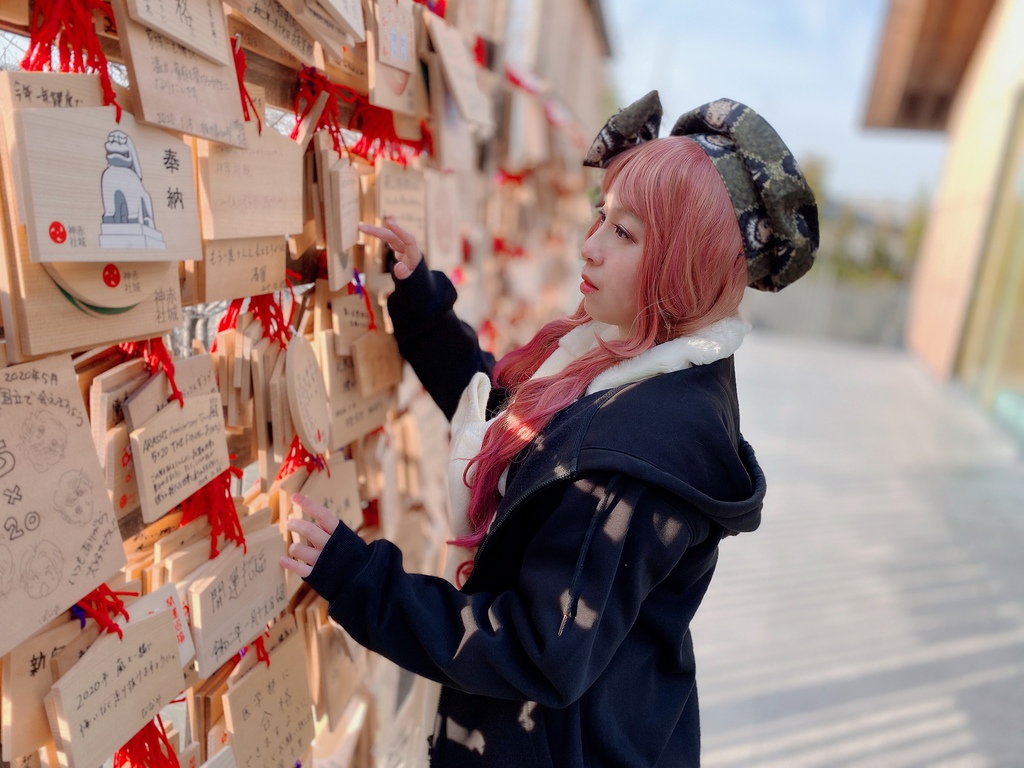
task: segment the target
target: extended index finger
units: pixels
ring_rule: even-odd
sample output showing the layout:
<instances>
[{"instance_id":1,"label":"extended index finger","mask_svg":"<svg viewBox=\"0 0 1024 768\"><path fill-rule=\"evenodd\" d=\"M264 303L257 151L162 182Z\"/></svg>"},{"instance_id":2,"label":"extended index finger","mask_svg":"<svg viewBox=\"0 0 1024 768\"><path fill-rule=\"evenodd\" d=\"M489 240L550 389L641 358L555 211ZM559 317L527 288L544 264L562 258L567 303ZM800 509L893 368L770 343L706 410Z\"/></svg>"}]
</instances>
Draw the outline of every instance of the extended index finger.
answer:
<instances>
[{"instance_id":1,"label":"extended index finger","mask_svg":"<svg viewBox=\"0 0 1024 768\"><path fill-rule=\"evenodd\" d=\"M386 225L401 239L404 244L409 245L415 245L415 238L411 233L399 225L394 216L389 216L385 218Z\"/></svg>"},{"instance_id":2,"label":"extended index finger","mask_svg":"<svg viewBox=\"0 0 1024 768\"><path fill-rule=\"evenodd\" d=\"M313 519L328 535L332 534L339 524L339 520L333 512L324 506L301 494L293 494L292 499L293 503L297 505Z\"/></svg>"},{"instance_id":3,"label":"extended index finger","mask_svg":"<svg viewBox=\"0 0 1024 768\"><path fill-rule=\"evenodd\" d=\"M402 239L398 234L390 229L362 223L358 227L361 232L380 239L392 246L397 252L404 253L407 242Z\"/></svg>"}]
</instances>

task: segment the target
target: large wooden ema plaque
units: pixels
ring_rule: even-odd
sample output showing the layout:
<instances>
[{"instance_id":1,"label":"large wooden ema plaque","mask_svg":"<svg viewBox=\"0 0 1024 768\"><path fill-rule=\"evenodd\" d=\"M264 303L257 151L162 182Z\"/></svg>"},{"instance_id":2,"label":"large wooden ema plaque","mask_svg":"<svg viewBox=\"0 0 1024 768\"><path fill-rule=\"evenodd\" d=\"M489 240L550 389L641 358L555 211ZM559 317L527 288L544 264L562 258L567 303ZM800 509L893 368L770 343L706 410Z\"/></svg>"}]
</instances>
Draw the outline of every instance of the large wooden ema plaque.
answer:
<instances>
[{"instance_id":1,"label":"large wooden ema plaque","mask_svg":"<svg viewBox=\"0 0 1024 768\"><path fill-rule=\"evenodd\" d=\"M171 330L181 322L181 296L175 260L199 244L197 213L185 215L193 180L190 148L179 139L156 129L135 126L172 152L158 163L178 164L178 171L164 170L182 179L155 198L150 175L143 184L128 162L119 170L128 171L135 182L112 173L106 186L111 196L111 221L104 221L102 177L107 166L105 145L110 138L112 151L128 147L131 118L127 113L121 118L128 131L119 128L113 107L103 107L98 76L30 72L0 72L0 123L2 130L4 227L0 241L0 298L8 359L19 362L33 356L134 338L149 338ZM30 127L48 119L65 157L83 151L72 168L51 167L51 154L32 137L26 144L20 114L31 110ZM93 115L87 125L104 135L97 137L98 162L79 142L66 142L66 136L79 134L75 116L80 108ZM158 238L145 236L176 220L185 228L171 239L173 249L123 246L159 246ZM152 205L153 219L139 218L145 205ZM101 233L114 237L105 249L98 243ZM42 163L38 172L26 173L27 162ZM170 208L157 214L154 198ZM60 214L47 218L54 202L60 207ZM33 189L48 199L34 201Z\"/></svg>"},{"instance_id":2,"label":"large wooden ema plaque","mask_svg":"<svg viewBox=\"0 0 1024 768\"><path fill-rule=\"evenodd\" d=\"M4 632L0 636L0 653L6 653L57 617L116 572L126 561L117 525L92 440L71 358L60 356L0 370L0 492L3 505L3 531L0 537L0 594L6 615Z\"/></svg>"}]
</instances>

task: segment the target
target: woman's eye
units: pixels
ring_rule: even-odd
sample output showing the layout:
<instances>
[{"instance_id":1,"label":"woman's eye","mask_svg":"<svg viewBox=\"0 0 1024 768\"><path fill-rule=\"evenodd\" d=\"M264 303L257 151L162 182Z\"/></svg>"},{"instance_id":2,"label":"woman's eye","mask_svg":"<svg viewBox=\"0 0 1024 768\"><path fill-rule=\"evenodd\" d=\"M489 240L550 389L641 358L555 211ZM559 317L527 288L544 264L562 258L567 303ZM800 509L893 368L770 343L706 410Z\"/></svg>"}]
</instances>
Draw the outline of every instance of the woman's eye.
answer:
<instances>
[{"instance_id":1,"label":"woman's eye","mask_svg":"<svg viewBox=\"0 0 1024 768\"><path fill-rule=\"evenodd\" d=\"M616 235L622 239L629 239L629 233L620 226L617 225L615 228Z\"/></svg>"}]
</instances>

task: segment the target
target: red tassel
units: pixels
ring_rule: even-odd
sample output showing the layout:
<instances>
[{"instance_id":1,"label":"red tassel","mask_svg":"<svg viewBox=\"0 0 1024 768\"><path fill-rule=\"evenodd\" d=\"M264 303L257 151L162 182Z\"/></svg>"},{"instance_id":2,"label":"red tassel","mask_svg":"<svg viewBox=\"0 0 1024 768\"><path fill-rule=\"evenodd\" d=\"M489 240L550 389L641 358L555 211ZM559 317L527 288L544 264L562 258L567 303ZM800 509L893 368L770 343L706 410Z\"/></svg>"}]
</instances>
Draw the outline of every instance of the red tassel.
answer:
<instances>
[{"instance_id":1,"label":"red tassel","mask_svg":"<svg viewBox=\"0 0 1024 768\"><path fill-rule=\"evenodd\" d=\"M261 662L265 662L266 666L270 667L270 658L265 645L265 638L266 634L257 637L251 645L253 646L257 655L257 663Z\"/></svg>"},{"instance_id":2,"label":"red tassel","mask_svg":"<svg viewBox=\"0 0 1024 768\"><path fill-rule=\"evenodd\" d=\"M289 476L304 467L309 475L317 471L326 471L329 478L330 471L323 456L319 454L314 455L309 453L296 434L290 445L290 449L277 474L275 479L279 480Z\"/></svg>"},{"instance_id":3,"label":"red tassel","mask_svg":"<svg viewBox=\"0 0 1024 768\"><path fill-rule=\"evenodd\" d=\"M294 101L296 124L291 135L293 139L297 137L302 122L307 116L320 93L327 92L329 97L317 125L317 129L325 129L330 133L334 148L340 156L343 147L349 152L372 162L376 156L381 155L404 166L413 158L430 151L432 140L428 130L424 135L421 128L421 138L417 141L402 139L395 132L393 115L390 111L370 104L367 97L345 86L337 85L315 69L303 68L299 75L299 88ZM353 147L349 148L344 143L342 128L360 132L362 136ZM354 105L354 111L347 125L341 125L341 102Z\"/></svg>"},{"instance_id":4,"label":"red tassel","mask_svg":"<svg viewBox=\"0 0 1024 768\"><path fill-rule=\"evenodd\" d=\"M53 47L57 47L60 72L98 73L104 98L104 105L114 104L116 111L116 121L121 121L122 109L116 99L108 69L108 63L95 30L92 14L98 12L104 16L111 28L115 27L113 12L108 4L99 0L34 0L29 23L30 39L28 49L21 63L22 68L29 71L52 71Z\"/></svg>"},{"instance_id":5,"label":"red tassel","mask_svg":"<svg viewBox=\"0 0 1024 768\"><path fill-rule=\"evenodd\" d=\"M237 324L238 318L241 312L241 307L243 302L243 298L236 298L230 302L225 314L218 323L217 334L226 330L237 328ZM211 352L215 352L217 348L217 337L215 336L211 346Z\"/></svg>"},{"instance_id":6,"label":"red tassel","mask_svg":"<svg viewBox=\"0 0 1024 768\"><path fill-rule=\"evenodd\" d=\"M395 131L393 115L391 111L373 105L364 97L359 97L349 127L362 133L361 139L351 148L351 153L360 156L371 162L379 155L405 167L409 160L422 154L427 149L427 144L423 137L418 141L402 140Z\"/></svg>"},{"instance_id":7,"label":"red tassel","mask_svg":"<svg viewBox=\"0 0 1024 768\"><path fill-rule=\"evenodd\" d=\"M265 294L249 298L248 310L252 313L254 319L261 323L264 337L278 341L283 349L287 347L288 342L292 334L291 321L292 315L285 319L282 304L274 294ZM295 304L293 300L292 305L292 313L294 312Z\"/></svg>"},{"instance_id":8,"label":"red tassel","mask_svg":"<svg viewBox=\"0 0 1024 768\"><path fill-rule=\"evenodd\" d=\"M353 277L354 285L349 285L349 295L356 294L362 294L369 317L369 331L377 331L378 329L375 320L375 315L372 304L370 299L368 290L365 289L360 281L359 274L356 270L353 270Z\"/></svg>"},{"instance_id":9,"label":"red tassel","mask_svg":"<svg viewBox=\"0 0 1024 768\"><path fill-rule=\"evenodd\" d=\"M245 539L231 492L231 476L242 478L242 470L232 466L227 469L183 501L180 505L183 513L180 526L184 526L203 515L207 516L211 525L211 560L219 555L218 540L222 533L226 541L233 541L247 551Z\"/></svg>"},{"instance_id":10,"label":"red tassel","mask_svg":"<svg viewBox=\"0 0 1024 768\"><path fill-rule=\"evenodd\" d=\"M113 760L113 768L181 768L177 756L169 741L161 718L158 714L155 719L149 722L124 745L115 752Z\"/></svg>"},{"instance_id":11,"label":"red tassel","mask_svg":"<svg viewBox=\"0 0 1024 768\"><path fill-rule=\"evenodd\" d=\"M146 366L150 371L163 370L171 387L172 392L171 399L177 400L182 408L184 405L184 396L178 387L175 380L174 365L170 355L162 339L158 337L146 341L134 342L127 342L117 345L130 357L140 357L144 359Z\"/></svg>"},{"instance_id":12,"label":"red tassel","mask_svg":"<svg viewBox=\"0 0 1024 768\"><path fill-rule=\"evenodd\" d=\"M113 616L120 615L129 621L129 615L120 596L138 596L139 592L112 591L106 584L102 584L76 603L76 607L86 616L95 620L102 630L111 633L115 633L123 639L123 632L121 628L114 620Z\"/></svg>"},{"instance_id":13,"label":"red tassel","mask_svg":"<svg viewBox=\"0 0 1024 768\"><path fill-rule=\"evenodd\" d=\"M341 133L341 102L355 103L358 97L357 93L350 88L334 84L325 76L313 68L305 67L299 72L299 87L294 100L294 108L296 123L291 135L292 140L297 137L302 123L307 117L314 104L321 92L327 92L329 97L317 124L316 129L325 129L330 133L335 150L340 155L344 142Z\"/></svg>"},{"instance_id":14,"label":"red tassel","mask_svg":"<svg viewBox=\"0 0 1024 768\"><path fill-rule=\"evenodd\" d=\"M232 44L234 61L241 98L244 118L247 122L251 120L249 109L250 105L258 123L258 132L261 136L262 130L262 122L255 104L247 90L244 83L244 77L247 65L246 57L241 45L240 36L236 35L233 39Z\"/></svg>"}]
</instances>

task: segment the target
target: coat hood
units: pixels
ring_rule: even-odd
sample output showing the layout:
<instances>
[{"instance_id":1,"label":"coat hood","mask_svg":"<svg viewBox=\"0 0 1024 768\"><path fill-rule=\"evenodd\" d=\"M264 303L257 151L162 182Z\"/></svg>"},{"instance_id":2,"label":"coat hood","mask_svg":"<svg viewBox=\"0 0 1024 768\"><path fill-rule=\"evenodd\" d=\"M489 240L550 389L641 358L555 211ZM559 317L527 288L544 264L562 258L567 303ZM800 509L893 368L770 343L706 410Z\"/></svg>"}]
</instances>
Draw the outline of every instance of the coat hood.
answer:
<instances>
[{"instance_id":1,"label":"coat hood","mask_svg":"<svg viewBox=\"0 0 1024 768\"><path fill-rule=\"evenodd\" d=\"M704 365L697 365L585 396L559 414L537 438L529 452L518 462L500 508L517 506L524 496L557 480L600 471L620 471L670 492L730 532L748 532L758 528L766 485L764 475L749 444L741 436L732 356Z\"/></svg>"}]
</instances>

